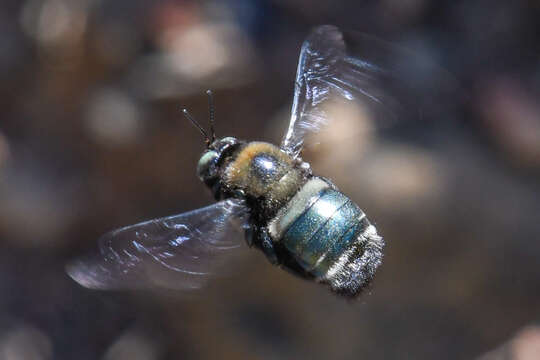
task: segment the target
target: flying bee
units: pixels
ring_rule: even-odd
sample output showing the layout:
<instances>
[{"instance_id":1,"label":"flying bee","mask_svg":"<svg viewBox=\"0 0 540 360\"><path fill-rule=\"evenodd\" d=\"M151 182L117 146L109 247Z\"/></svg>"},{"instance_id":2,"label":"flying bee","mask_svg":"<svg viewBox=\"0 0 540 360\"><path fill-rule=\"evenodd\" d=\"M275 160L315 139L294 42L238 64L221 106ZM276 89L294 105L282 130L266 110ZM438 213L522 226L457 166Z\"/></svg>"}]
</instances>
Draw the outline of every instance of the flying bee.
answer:
<instances>
[{"instance_id":1,"label":"flying bee","mask_svg":"<svg viewBox=\"0 0 540 360\"><path fill-rule=\"evenodd\" d=\"M369 284L382 261L384 242L374 226L359 207L329 180L313 174L309 165L299 157L308 136L333 124L323 105L328 101L363 102L373 107L375 113L386 114L388 105L395 99L385 89L386 79L395 80L391 72L375 63L379 59L362 56L365 49L375 47L384 53L388 49L365 35L347 36L334 26L326 25L314 29L302 45L297 71L290 123L280 146L264 142L249 142L230 137L216 139L214 129L214 109L210 92L210 134L184 109L185 114L205 137L206 147L197 165L197 175L211 190L217 202L207 207L178 215L148 221L109 232L99 239L99 253L76 261L68 265L67 271L72 278L85 287L99 289L146 288L162 287L186 290L200 288L211 274L219 273L227 257L236 253L243 240L234 230L243 227L248 245L260 249L271 263L302 277L326 284L336 293L352 297L357 296Z\"/></svg>"}]
</instances>

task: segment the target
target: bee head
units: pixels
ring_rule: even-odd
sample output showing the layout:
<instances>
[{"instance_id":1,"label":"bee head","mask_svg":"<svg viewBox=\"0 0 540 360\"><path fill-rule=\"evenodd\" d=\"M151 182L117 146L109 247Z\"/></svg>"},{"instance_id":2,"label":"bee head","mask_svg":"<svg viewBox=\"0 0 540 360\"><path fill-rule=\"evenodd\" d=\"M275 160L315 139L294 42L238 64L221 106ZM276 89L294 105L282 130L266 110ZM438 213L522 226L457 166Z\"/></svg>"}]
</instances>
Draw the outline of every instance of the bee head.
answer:
<instances>
[{"instance_id":1,"label":"bee head","mask_svg":"<svg viewBox=\"0 0 540 360\"><path fill-rule=\"evenodd\" d=\"M213 192L217 200L221 196L220 167L226 158L232 154L234 150L241 144L235 137L227 137L220 139L216 138L214 127L214 115L213 94L209 89L207 92L209 104L209 112L210 134L189 114L186 108L182 110L187 119L195 126L196 126L204 137L206 145L206 149L199 160L197 167L197 175Z\"/></svg>"},{"instance_id":2,"label":"bee head","mask_svg":"<svg viewBox=\"0 0 540 360\"><path fill-rule=\"evenodd\" d=\"M202 154L197 166L197 174L200 179L208 185L210 186L219 180L219 168L225 158L230 155L237 147L240 143L235 137L226 137L225 138L214 140Z\"/></svg>"}]
</instances>

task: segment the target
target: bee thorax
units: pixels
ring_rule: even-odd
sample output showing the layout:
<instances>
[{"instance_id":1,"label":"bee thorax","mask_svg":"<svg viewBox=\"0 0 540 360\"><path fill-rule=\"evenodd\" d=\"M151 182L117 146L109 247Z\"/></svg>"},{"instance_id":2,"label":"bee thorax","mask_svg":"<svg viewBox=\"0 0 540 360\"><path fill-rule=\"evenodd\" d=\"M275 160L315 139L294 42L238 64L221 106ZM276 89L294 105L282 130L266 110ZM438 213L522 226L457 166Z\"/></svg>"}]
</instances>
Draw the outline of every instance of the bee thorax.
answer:
<instances>
[{"instance_id":1,"label":"bee thorax","mask_svg":"<svg viewBox=\"0 0 540 360\"><path fill-rule=\"evenodd\" d=\"M261 142L250 142L239 152L234 160L230 162L225 170L225 182L230 187L244 190L246 194L256 198L264 198L267 203L266 207L279 207L293 195L301 184L302 180L302 176L301 172L295 165L293 161L288 155L272 144Z\"/></svg>"}]
</instances>

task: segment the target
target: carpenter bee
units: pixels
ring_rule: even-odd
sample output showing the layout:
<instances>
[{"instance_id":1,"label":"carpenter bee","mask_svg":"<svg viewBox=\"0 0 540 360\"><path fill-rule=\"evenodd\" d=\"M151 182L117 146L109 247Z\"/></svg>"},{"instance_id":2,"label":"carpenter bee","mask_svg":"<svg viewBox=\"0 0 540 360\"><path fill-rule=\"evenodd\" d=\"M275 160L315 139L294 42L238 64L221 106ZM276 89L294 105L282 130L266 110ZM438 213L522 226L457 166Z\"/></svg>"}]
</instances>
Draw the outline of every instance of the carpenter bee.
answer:
<instances>
[{"instance_id":1,"label":"carpenter bee","mask_svg":"<svg viewBox=\"0 0 540 360\"><path fill-rule=\"evenodd\" d=\"M212 205L186 213L149 221L108 232L99 241L100 253L78 260L68 265L67 271L72 278L85 287L99 289L143 288L163 287L186 290L199 288L211 274L217 273L228 255L236 253L243 240L234 230L243 227L248 245L260 249L271 263L302 277L326 284L336 293L351 297L357 296L369 284L382 261L384 241L362 210L329 180L313 174L309 165L300 156L307 136L333 124L324 106L327 101L368 103L376 112L385 113L393 100L384 87L388 79L395 79L390 71L376 63L379 59L363 57L363 50L373 46L384 47L364 35L348 36L333 25L317 26L302 45L297 71L290 123L280 146L264 142L249 142L230 137L216 139L214 131L213 101L210 92L210 134L184 109L185 114L205 137L206 147L197 165L197 175L211 190L217 202Z\"/></svg>"}]
</instances>

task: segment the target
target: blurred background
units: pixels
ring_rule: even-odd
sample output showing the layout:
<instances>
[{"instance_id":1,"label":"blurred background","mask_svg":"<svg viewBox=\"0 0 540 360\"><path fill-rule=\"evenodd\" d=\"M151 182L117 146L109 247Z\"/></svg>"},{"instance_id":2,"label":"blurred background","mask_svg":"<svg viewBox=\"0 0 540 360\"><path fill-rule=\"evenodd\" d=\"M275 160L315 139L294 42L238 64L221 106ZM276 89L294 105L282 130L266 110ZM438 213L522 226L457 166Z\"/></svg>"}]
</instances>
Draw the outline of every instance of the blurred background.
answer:
<instances>
[{"instance_id":1,"label":"blurred background","mask_svg":"<svg viewBox=\"0 0 540 360\"><path fill-rule=\"evenodd\" d=\"M496 2L485 0L436 1L418 0L346 1L280 0L160 1L126 0L2 0L0 10L0 359L307 359L540 359L540 270L538 264L540 250L540 2L531 1ZM399 120L383 130L366 120L346 124L321 138L322 145L305 153L317 173L329 177L364 209L386 240L385 258L370 291L353 303L336 297L323 286L300 280L270 265L259 252L251 251L237 273L215 282L188 300L174 293L100 292L83 289L63 272L66 261L93 248L99 235L114 228L211 204L211 196L195 176L195 167L204 145L199 133L177 112L184 105L201 121L206 121L208 108L204 89L214 89L218 135L279 142L287 126L299 47L312 26L325 23L369 33L432 58L454 78L459 87L446 98L439 117L417 121ZM341 130L353 135L344 140L338 136Z\"/></svg>"}]
</instances>

